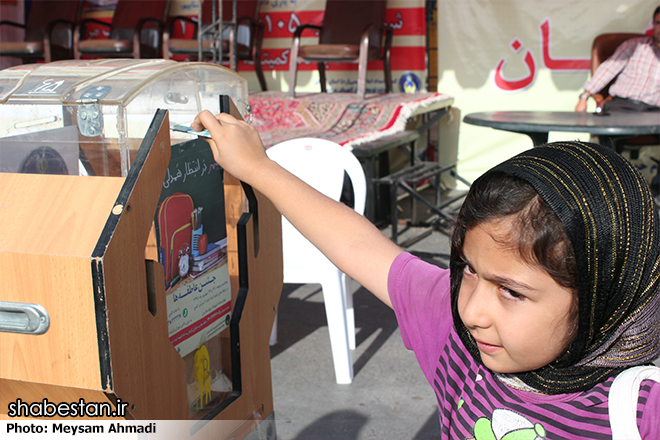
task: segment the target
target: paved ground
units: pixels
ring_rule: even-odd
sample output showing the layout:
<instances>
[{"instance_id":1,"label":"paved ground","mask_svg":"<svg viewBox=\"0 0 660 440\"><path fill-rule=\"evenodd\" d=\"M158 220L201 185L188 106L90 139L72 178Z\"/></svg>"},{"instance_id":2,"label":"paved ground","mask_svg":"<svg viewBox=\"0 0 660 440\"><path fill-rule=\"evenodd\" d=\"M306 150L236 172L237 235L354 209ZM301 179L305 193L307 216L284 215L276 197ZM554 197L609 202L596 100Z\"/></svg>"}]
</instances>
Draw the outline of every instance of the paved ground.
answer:
<instances>
[{"instance_id":1,"label":"paved ground","mask_svg":"<svg viewBox=\"0 0 660 440\"><path fill-rule=\"evenodd\" d=\"M404 347L393 311L360 286L355 284L354 302L356 317L356 332L357 346L353 354L355 378L351 385L337 385L335 380L322 295L319 285L285 285L279 309L278 344L271 348L276 428L279 440L403 440L407 439L426 440L437 439L439 427L437 405L433 391L421 372L414 355ZM416 244L415 249L448 252L447 237L438 231ZM404 237L419 230L407 230Z\"/></svg>"}]
</instances>

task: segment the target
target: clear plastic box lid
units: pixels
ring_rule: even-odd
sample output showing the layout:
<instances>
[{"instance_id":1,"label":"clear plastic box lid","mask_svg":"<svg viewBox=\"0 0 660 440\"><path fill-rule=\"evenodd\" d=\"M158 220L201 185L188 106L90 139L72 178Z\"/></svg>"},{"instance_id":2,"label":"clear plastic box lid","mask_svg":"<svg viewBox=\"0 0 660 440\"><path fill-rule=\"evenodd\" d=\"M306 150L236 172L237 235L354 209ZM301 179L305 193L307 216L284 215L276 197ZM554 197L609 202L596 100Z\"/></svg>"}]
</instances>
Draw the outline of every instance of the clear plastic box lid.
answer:
<instances>
[{"instance_id":1,"label":"clear plastic box lid","mask_svg":"<svg viewBox=\"0 0 660 440\"><path fill-rule=\"evenodd\" d=\"M125 176L157 109L168 109L171 124L189 125L197 114L204 109L219 113L221 95L230 96L243 118L249 118L249 110L246 80L234 71L209 63L184 63L167 60L104 59L100 60L76 60L18 66L0 71L0 172L26 172L52 174L68 174ZM172 131L172 143L194 138L194 136Z\"/></svg>"}]
</instances>

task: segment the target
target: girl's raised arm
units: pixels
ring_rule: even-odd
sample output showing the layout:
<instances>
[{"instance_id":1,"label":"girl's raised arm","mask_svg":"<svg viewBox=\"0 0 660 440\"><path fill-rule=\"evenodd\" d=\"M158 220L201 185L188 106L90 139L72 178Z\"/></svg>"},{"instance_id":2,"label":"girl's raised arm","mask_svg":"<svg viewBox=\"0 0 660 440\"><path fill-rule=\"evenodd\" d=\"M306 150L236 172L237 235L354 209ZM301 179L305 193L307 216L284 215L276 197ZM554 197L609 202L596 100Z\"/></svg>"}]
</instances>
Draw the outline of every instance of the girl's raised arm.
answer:
<instances>
[{"instance_id":1,"label":"girl's raised arm","mask_svg":"<svg viewBox=\"0 0 660 440\"><path fill-rule=\"evenodd\" d=\"M321 194L268 158L258 133L250 125L227 114L214 115L206 110L196 117L193 128L199 130L207 128L213 139L208 140L217 163L235 177L247 183L270 199L275 206L292 224L339 268L391 307L387 286L389 269L394 259L402 250L382 234L371 222L348 207Z\"/></svg>"}]
</instances>

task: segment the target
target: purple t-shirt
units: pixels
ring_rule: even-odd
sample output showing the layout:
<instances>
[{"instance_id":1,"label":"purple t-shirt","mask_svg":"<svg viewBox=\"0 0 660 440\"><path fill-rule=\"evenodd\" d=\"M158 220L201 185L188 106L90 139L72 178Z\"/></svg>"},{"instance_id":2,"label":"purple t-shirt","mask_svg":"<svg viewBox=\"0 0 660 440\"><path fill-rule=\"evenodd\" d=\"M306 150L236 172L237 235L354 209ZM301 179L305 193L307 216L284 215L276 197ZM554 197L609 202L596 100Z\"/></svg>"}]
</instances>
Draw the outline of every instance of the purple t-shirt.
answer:
<instances>
[{"instance_id":1,"label":"purple t-shirt","mask_svg":"<svg viewBox=\"0 0 660 440\"><path fill-rule=\"evenodd\" d=\"M612 378L585 392L555 395L544 395L507 386L487 368L476 363L468 352L453 328L450 300L450 279L449 272L404 252L396 258L389 272L388 287L405 346L414 351L424 374L436 393L438 401L442 438L454 440L469 439L499 439L514 431L519 431L506 438L519 439L611 439L612 434L608 414L608 395ZM660 440L660 383L644 380L640 388L637 410L638 425L642 439Z\"/></svg>"}]
</instances>

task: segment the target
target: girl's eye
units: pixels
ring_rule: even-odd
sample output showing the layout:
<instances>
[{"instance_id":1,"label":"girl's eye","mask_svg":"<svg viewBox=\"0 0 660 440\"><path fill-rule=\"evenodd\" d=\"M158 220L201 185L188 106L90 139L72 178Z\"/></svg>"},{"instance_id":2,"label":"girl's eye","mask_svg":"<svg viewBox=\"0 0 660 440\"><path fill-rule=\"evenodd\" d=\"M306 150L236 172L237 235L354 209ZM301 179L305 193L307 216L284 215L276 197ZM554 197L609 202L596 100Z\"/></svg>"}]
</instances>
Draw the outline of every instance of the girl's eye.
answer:
<instances>
[{"instance_id":1,"label":"girl's eye","mask_svg":"<svg viewBox=\"0 0 660 440\"><path fill-rule=\"evenodd\" d=\"M476 275L476 273L471 267L469 264L465 263L464 268L464 273L468 275Z\"/></svg>"},{"instance_id":2,"label":"girl's eye","mask_svg":"<svg viewBox=\"0 0 660 440\"><path fill-rule=\"evenodd\" d=\"M505 298L514 301L520 301L526 299L526 297L513 290L507 288L502 286L500 289Z\"/></svg>"}]
</instances>

